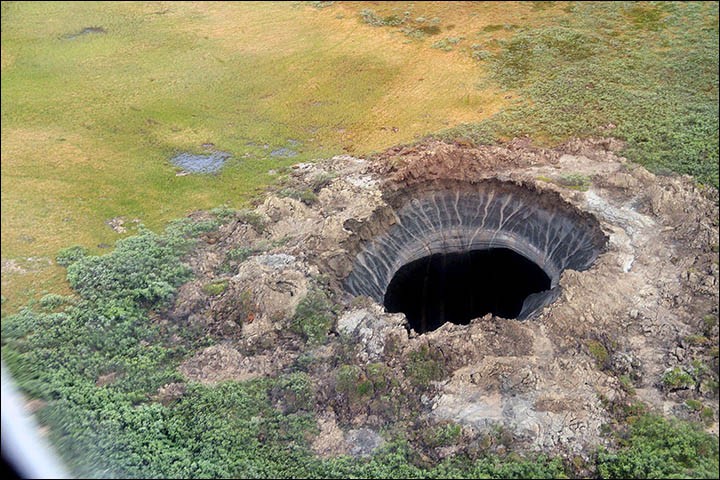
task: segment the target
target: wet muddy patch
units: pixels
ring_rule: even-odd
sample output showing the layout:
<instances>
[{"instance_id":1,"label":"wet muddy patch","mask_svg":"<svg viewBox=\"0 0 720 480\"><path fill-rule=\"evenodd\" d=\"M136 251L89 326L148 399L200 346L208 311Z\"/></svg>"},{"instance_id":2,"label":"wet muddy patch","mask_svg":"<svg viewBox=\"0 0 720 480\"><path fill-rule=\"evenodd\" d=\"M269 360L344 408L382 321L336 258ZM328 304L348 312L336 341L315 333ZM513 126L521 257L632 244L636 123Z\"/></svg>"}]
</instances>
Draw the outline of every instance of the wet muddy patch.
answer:
<instances>
[{"instance_id":1,"label":"wet muddy patch","mask_svg":"<svg viewBox=\"0 0 720 480\"><path fill-rule=\"evenodd\" d=\"M299 154L296 151L286 147L282 147L274 150L270 152L270 156L276 158L292 158L297 156Z\"/></svg>"},{"instance_id":2,"label":"wet muddy patch","mask_svg":"<svg viewBox=\"0 0 720 480\"><path fill-rule=\"evenodd\" d=\"M171 158L171 163L176 166L182 169L177 175L184 175L197 173L204 174L216 173L220 171L231 156L229 152L215 151L208 154L197 154L186 152L178 154Z\"/></svg>"},{"instance_id":3,"label":"wet muddy patch","mask_svg":"<svg viewBox=\"0 0 720 480\"><path fill-rule=\"evenodd\" d=\"M294 139L288 139L285 146L276 148L271 151L269 155L274 158L292 158L296 157L299 153L296 149L300 144L300 142Z\"/></svg>"},{"instance_id":4,"label":"wet muddy patch","mask_svg":"<svg viewBox=\"0 0 720 480\"><path fill-rule=\"evenodd\" d=\"M63 39L70 40L83 36L87 35L100 34L106 34L107 30L101 26L91 26L89 27L85 27L77 32L66 34L62 36Z\"/></svg>"}]
</instances>

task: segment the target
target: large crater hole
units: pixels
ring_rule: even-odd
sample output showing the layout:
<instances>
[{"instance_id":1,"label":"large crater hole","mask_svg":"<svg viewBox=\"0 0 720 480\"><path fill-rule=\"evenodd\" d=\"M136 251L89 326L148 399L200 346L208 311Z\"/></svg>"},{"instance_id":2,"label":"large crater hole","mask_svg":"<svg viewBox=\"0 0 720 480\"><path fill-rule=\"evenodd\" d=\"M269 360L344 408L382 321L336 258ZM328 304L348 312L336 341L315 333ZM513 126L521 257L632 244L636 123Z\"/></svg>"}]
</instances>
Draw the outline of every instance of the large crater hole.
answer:
<instances>
[{"instance_id":1,"label":"large crater hole","mask_svg":"<svg viewBox=\"0 0 720 480\"><path fill-rule=\"evenodd\" d=\"M438 253L410 262L399 269L388 285L384 299L384 304L388 312L394 313L401 312L405 314L412 329L419 333L433 331L447 322L465 325L472 320L488 313L505 318L517 318L523 308L523 303L529 295L549 290L551 286L550 278L539 266L523 256L507 248L491 248L458 253Z\"/></svg>"},{"instance_id":2,"label":"large crater hole","mask_svg":"<svg viewBox=\"0 0 720 480\"><path fill-rule=\"evenodd\" d=\"M343 281L345 290L355 296L366 296L384 305L388 312L404 312L411 328L420 334L434 330L446 322L464 324L489 313L497 317L522 320L531 319L561 296L561 273L567 269L582 271L589 269L605 247L607 240L597 220L567 203L556 192L541 192L517 184L492 180L470 183L449 180L422 184L385 193L386 205L376 210L370 218L362 221L347 221L344 226L355 234L348 240L352 257L352 269Z\"/></svg>"}]
</instances>

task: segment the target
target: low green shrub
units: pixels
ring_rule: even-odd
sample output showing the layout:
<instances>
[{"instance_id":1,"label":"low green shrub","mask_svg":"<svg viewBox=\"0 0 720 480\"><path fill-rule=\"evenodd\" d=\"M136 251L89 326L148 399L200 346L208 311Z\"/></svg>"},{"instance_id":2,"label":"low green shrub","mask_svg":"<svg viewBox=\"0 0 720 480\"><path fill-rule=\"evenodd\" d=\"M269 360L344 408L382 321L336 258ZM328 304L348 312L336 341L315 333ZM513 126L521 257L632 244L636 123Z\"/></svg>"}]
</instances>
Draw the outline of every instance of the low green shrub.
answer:
<instances>
[{"instance_id":1,"label":"low green shrub","mask_svg":"<svg viewBox=\"0 0 720 480\"><path fill-rule=\"evenodd\" d=\"M714 410L710 407L703 407L700 413L701 420L707 425L711 425L715 419L715 415Z\"/></svg>"},{"instance_id":2,"label":"low green shrub","mask_svg":"<svg viewBox=\"0 0 720 480\"><path fill-rule=\"evenodd\" d=\"M636 391L632 379L627 375L621 375L618 379L624 391L630 395L635 395Z\"/></svg>"},{"instance_id":3,"label":"low green shrub","mask_svg":"<svg viewBox=\"0 0 720 480\"><path fill-rule=\"evenodd\" d=\"M259 214L252 210L242 210L236 213L238 218L242 222L248 224L259 234L263 234L265 231L265 227L266 227L264 218Z\"/></svg>"},{"instance_id":4,"label":"low green shrub","mask_svg":"<svg viewBox=\"0 0 720 480\"><path fill-rule=\"evenodd\" d=\"M590 354L595 360L598 366L602 369L608 368L610 360L610 355L607 349L602 342L595 340L587 340L586 344Z\"/></svg>"},{"instance_id":5,"label":"low green shrub","mask_svg":"<svg viewBox=\"0 0 720 480\"><path fill-rule=\"evenodd\" d=\"M337 371L335 377L335 389L337 393L346 395L351 399L358 399L372 394L372 383L365 378L363 370L359 366L353 365L342 365Z\"/></svg>"},{"instance_id":6,"label":"low green shrub","mask_svg":"<svg viewBox=\"0 0 720 480\"><path fill-rule=\"evenodd\" d=\"M693 376L683 368L678 366L679 367L674 367L664 373L661 380L663 388L670 390L688 389L695 387L695 380Z\"/></svg>"},{"instance_id":7,"label":"low green shrub","mask_svg":"<svg viewBox=\"0 0 720 480\"><path fill-rule=\"evenodd\" d=\"M406 375L414 386L419 387L427 387L431 381L440 380L445 374L445 369L443 360L436 350L432 349L427 345L424 345L420 348L410 353L404 371Z\"/></svg>"},{"instance_id":8,"label":"low green shrub","mask_svg":"<svg viewBox=\"0 0 720 480\"><path fill-rule=\"evenodd\" d=\"M222 294L227 288L228 284L228 280L219 281L208 283L202 287L203 292L211 296L216 296Z\"/></svg>"},{"instance_id":9,"label":"low green shrub","mask_svg":"<svg viewBox=\"0 0 720 480\"><path fill-rule=\"evenodd\" d=\"M79 246L73 246L66 248L59 251L56 257L56 261L58 265L67 267L67 266L88 255L89 251L85 247Z\"/></svg>"},{"instance_id":10,"label":"low green shrub","mask_svg":"<svg viewBox=\"0 0 720 480\"><path fill-rule=\"evenodd\" d=\"M409 18L409 12L406 12L402 15L393 14L383 17L377 15L374 10L368 9L363 9L360 13L361 20L365 23L375 27L390 26L399 26L404 24Z\"/></svg>"},{"instance_id":11,"label":"low green shrub","mask_svg":"<svg viewBox=\"0 0 720 480\"><path fill-rule=\"evenodd\" d=\"M325 292L318 288L311 288L307 295L301 300L297 307L296 312L291 322L291 330L301 335L309 344L314 345L325 343L328 333L334 322L334 318L332 309L333 305Z\"/></svg>"},{"instance_id":12,"label":"low green shrub","mask_svg":"<svg viewBox=\"0 0 720 480\"><path fill-rule=\"evenodd\" d=\"M311 379L305 372L294 372L277 377L270 391L270 395L275 405L280 407L281 411L286 414L290 413L305 412L313 412L315 407L315 394L313 384Z\"/></svg>"},{"instance_id":13,"label":"low green shrub","mask_svg":"<svg viewBox=\"0 0 720 480\"><path fill-rule=\"evenodd\" d=\"M178 239L162 236L145 229L139 235L119 240L114 251L102 256L87 256L79 258L68 266L67 278L72 288L85 299L95 301L102 301L121 298L149 304L168 300L178 286L189 279L191 274L189 267L177 261L178 257Z\"/></svg>"},{"instance_id":14,"label":"low green shrub","mask_svg":"<svg viewBox=\"0 0 720 480\"><path fill-rule=\"evenodd\" d=\"M438 49L447 52L452 51L454 46L460 43L463 39L463 37L447 37L437 41L432 44L430 48Z\"/></svg>"},{"instance_id":15,"label":"low green shrub","mask_svg":"<svg viewBox=\"0 0 720 480\"><path fill-rule=\"evenodd\" d=\"M292 198L301 202L309 206L315 204L318 200L316 193L311 189L303 189L287 188L279 191L278 196Z\"/></svg>"},{"instance_id":16,"label":"low green shrub","mask_svg":"<svg viewBox=\"0 0 720 480\"><path fill-rule=\"evenodd\" d=\"M621 449L616 452L600 451L597 461L598 471L601 478L718 478L718 444L717 437L707 434L694 424L672 420L667 420L658 416L649 414L638 418L628 429L627 438L623 440Z\"/></svg>"},{"instance_id":17,"label":"low green shrub","mask_svg":"<svg viewBox=\"0 0 720 480\"><path fill-rule=\"evenodd\" d=\"M575 190L586 191L589 187L591 183L590 179L586 176L581 174L573 173L562 175L555 181L561 185Z\"/></svg>"},{"instance_id":18,"label":"low green shrub","mask_svg":"<svg viewBox=\"0 0 720 480\"><path fill-rule=\"evenodd\" d=\"M40 298L39 303L40 307L46 310L54 310L62 306L75 303L76 299L72 297L57 294L53 293L49 293Z\"/></svg>"},{"instance_id":19,"label":"low green shrub","mask_svg":"<svg viewBox=\"0 0 720 480\"><path fill-rule=\"evenodd\" d=\"M311 189L313 193L319 193L319 191L329 185L333 179L337 176L335 173L327 172L323 172L317 174L310 179L311 185Z\"/></svg>"},{"instance_id":20,"label":"low green shrub","mask_svg":"<svg viewBox=\"0 0 720 480\"><path fill-rule=\"evenodd\" d=\"M461 438L462 428L459 424L451 422L447 422L435 426L423 432L423 440L425 444L431 447L440 447L453 445Z\"/></svg>"},{"instance_id":21,"label":"low green shrub","mask_svg":"<svg viewBox=\"0 0 720 480\"><path fill-rule=\"evenodd\" d=\"M259 253L261 250L256 249L252 247L246 247L242 246L229 250L225 258L230 261L241 263L243 262L253 255Z\"/></svg>"}]
</instances>

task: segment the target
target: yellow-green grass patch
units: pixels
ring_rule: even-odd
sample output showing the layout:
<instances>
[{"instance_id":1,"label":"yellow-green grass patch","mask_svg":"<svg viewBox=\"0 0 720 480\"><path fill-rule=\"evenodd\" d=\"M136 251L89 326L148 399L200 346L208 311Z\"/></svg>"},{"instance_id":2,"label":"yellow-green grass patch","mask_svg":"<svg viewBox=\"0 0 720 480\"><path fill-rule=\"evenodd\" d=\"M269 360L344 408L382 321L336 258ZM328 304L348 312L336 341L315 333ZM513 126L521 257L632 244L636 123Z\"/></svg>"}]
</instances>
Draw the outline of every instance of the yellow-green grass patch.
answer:
<instances>
[{"instance_id":1,"label":"yellow-green grass patch","mask_svg":"<svg viewBox=\"0 0 720 480\"><path fill-rule=\"evenodd\" d=\"M660 4L599 4L564 2L334 2L326 8L313 8L314 2L185 2L163 3L97 2L2 3L2 259L21 262L32 256L53 257L59 248L79 243L95 251L121 237L105 223L111 218L136 219L154 229L193 210L225 205L240 208L275 178L267 171L294 163L344 153L363 155L441 131L479 141L527 135L551 145L573 136L608 133L628 141L627 157L651 167L695 174L703 181L716 185L717 138L706 133L717 129L717 48L717 2L667 2ZM233 155L219 175L178 175L170 157L181 152L207 153L215 148ZM21 281L6 282L9 271L3 271L3 313L9 312ZM44 273L64 285L59 268Z\"/></svg>"},{"instance_id":2,"label":"yellow-green grass patch","mask_svg":"<svg viewBox=\"0 0 720 480\"><path fill-rule=\"evenodd\" d=\"M241 207L273 178L267 171L292 163L347 152L365 154L463 122L478 121L495 113L507 102L502 94L492 89L477 90L476 83L482 72L468 55L435 51L422 42L406 43L400 33L364 25L354 14L338 15L339 11L357 12L361 5L343 5L323 12L300 4L277 3L3 3L2 12L2 259L18 259L41 255L52 258L59 248L78 243L99 252L98 244L111 244L120 236L105 223L111 218L138 219L153 229L192 210L217 206ZM234 156L220 174L175 176L178 171L168 160L181 151L202 152L205 143ZM5 272L3 278L4 313L17 294L22 274ZM284 146L298 154L291 158L272 157L269 153ZM44 273L62 285L61 271L53 268ZM104 29L76 35L88 27Z\"/></svg>"}]
</instances>

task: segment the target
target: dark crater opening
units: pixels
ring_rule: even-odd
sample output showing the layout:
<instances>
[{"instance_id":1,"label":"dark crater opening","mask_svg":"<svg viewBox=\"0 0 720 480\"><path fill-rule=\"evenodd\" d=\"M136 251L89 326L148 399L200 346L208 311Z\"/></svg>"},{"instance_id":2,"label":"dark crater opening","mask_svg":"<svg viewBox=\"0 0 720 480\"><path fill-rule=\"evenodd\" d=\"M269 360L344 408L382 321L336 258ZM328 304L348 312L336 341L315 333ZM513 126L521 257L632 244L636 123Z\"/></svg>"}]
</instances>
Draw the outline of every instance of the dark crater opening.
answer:
<instances>
[{"instance_id":1,"label":"dark crater opening","mask_svg":"<svg viewBox=\"0 0 720 480\"><path fill-rule=\"evenodd\" d=\"M388 312L394 313L401 312L405 313L411 328L420 334L437 329L446 322L465 325L473 319L489 313L505 318L517 318L522 310L525 299L531 294L549 290L551 286L550 278L540 267L523 256L507 248L492 248L458 253L438 253L410 262L399 269L388 285L384 299L384 304Z\"/></svg>"},{"instance_id":2,"label":"dark crater opening","mask_svg":"<svg viewBox=\"0 0 720 480\"><path fill-rule=\"evenodd\" d=\"M367 296L384 305L388 311L405 313L413 330L421 333L434 330L447 321L463 325L488 313L500 317L524 320L532 318L557 299L562 292L559 283L562 272L567 269L582 271L589 269L604 249L607 240L595 218L565 202L556 192L538 192L533 188L508 182L489 180L476 183L438 181L385 193L386 205L377 209L369 219L362 221L346 221L344 227L354 233L347 244L353 257L351 270L343 281L346 292L356 296Z\"/></svg>"}]
</instances>

